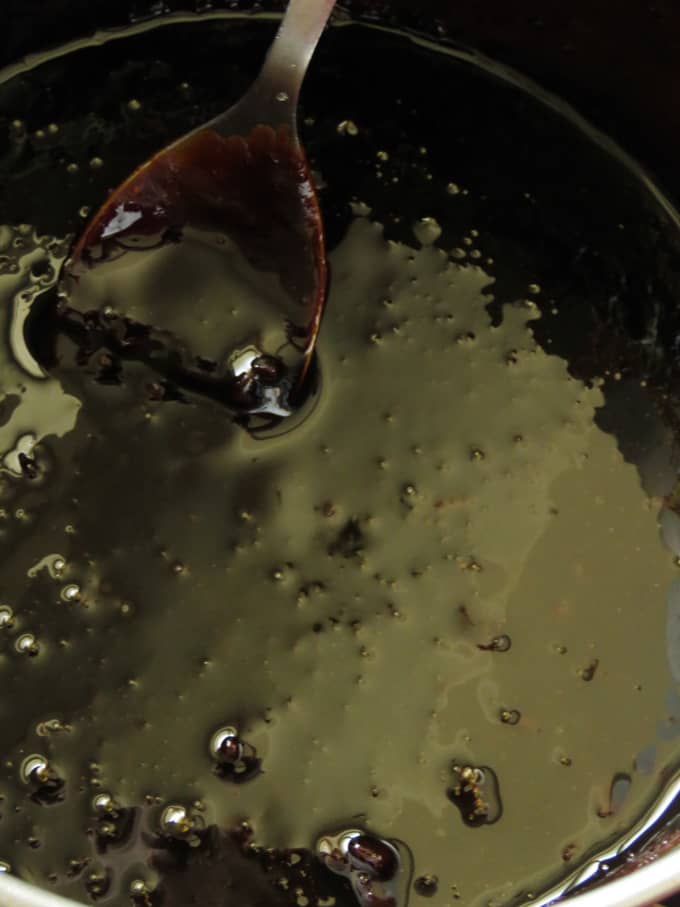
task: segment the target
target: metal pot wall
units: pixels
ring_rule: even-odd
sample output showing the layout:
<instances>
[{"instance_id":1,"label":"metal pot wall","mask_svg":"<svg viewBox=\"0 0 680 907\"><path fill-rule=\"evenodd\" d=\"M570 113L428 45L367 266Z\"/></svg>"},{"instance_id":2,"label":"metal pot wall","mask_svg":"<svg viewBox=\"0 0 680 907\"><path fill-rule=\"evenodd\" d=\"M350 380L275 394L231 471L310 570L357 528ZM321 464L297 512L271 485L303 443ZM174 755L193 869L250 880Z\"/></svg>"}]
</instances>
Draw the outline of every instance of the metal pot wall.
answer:
<instances>
[{"instance_id":1,"label":"metal pot wall","mask_svg":"<svg viewBox=\"0 0 680 907\"><path fill-rule=\"evenodd\" d=\"M561 0L476 0L460 4L447 0L420 0L416 9L410 0L372 3L356 0L346 6L358 16L368 15L426 31L444 30L452 41L480 51L523 72L545 88L563 98L636 157L672 196L680 200L680 70L680 6L672 0L575 0L567 5ZM130 21L188 11L201 14L235 5L222 0L210 4L202 0L79 0L5 0L0 15L0 65L6 65L23 56L107 28L127 25ZM641 849L632 847L623 873L614 873L593 889L565 895L574 907L641 907L680 889L680 823L673 823L680 784L670 788L665 803L669 822L665 835L657 835ZM0 878L0 907L67 907L73 903L8 876ZM0 131L7 128L0 110Z\"/></svg>"}]
</instances>

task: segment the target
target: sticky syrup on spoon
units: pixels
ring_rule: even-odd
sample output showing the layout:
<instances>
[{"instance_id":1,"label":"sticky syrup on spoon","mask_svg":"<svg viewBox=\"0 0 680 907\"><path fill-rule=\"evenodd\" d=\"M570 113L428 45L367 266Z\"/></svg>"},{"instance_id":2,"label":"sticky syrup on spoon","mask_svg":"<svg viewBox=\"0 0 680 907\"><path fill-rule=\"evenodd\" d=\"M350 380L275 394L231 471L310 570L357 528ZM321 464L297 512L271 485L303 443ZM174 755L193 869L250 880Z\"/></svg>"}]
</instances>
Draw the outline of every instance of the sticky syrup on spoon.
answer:
<instances>
[{"instance_id":1,"label":"sticky syrup on spoon","mask_svg":"<svg viewBox=\"0 0 680 907\"><path fill-rule=\"evenodd\" d=\"M283 417L295 408L295 390L306 374L320 321L326 271L320 213L307 161L286 127L257 126L246 139L236 135L226 139L210 129L201 130L147 162L116 191L81 235L61 275L59 315L64 330L77 340L81 365L104 350L115 357L143 360L164 379L183 389L218 399L237 412Z\"/></svg>"}]
</instances>

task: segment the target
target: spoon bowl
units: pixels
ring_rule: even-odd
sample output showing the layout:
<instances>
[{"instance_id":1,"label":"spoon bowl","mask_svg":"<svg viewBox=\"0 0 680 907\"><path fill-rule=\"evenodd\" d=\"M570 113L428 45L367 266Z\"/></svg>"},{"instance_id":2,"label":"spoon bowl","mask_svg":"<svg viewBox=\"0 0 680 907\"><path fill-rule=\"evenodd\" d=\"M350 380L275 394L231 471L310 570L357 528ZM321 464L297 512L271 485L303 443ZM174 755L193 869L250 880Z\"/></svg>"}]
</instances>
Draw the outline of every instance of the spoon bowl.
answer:
<instances>
[{"instance_id":1,"label":"spoon bowl","mask_svg":"<svg viewBox=\"0 0 680 907\"><path fill-rule=\"evenodd\" d=\"M295 408L294 399L308 372L324 308L327 274L322 218L310 168L297 133L297 104L304 74L333 7L335 0L292 0L260 74L245 96L225 113L180 138L145 162L111 193L80 235L64 268L60 285L60 316L78 342L81 362L104 349L114 355L145 360L166 382L219 399L237 413L266 413L282 418ZM204 324L203 332L186 329L191 320Z\"/></svg>"}]
</instances>

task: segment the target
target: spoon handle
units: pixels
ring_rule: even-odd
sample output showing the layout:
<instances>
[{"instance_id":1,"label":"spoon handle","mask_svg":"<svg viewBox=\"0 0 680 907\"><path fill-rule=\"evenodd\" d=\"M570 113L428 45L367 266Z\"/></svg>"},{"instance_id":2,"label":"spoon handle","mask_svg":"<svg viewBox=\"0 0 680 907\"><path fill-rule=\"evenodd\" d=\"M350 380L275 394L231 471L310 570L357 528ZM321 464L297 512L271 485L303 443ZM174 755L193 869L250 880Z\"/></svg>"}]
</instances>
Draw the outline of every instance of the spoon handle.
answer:
<instances>
[{"instance_id":1,"label":"spoon handle","mask_svg":"<svg viewBox=\"0 0 680 907\"><path fill-rule=\"evenodd\" d=\"M277 93L285 93L291 106L296 107L299 93L308 65L337 0L290 0L283 20L265 61L259 81L266 83Z\"/></svg>"}]
</instances>

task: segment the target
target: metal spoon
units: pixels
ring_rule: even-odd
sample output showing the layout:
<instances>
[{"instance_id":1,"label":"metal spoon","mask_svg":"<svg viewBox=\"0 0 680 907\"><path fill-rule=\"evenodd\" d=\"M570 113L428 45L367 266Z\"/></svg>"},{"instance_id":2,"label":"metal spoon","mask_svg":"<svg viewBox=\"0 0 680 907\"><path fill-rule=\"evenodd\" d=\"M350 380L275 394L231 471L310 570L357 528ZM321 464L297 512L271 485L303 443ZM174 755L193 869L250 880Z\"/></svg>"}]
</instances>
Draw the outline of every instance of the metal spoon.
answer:
<instances>
[{"instance_id":1,"label":"metal spoon","mask_svg":"<svg viewBox=\"0 0 680 907\"><path fill-rule=\"evenodd\" d=\"M239 412L285 415L295 407L292 401L309 368L325 301L327 272L322 221L316 192L297 130L297 102L306 70L336 0L291 0L258 78L243 97L223 114L185 135L144 163L111 194L80 235L63 270L60 287L60 313L79 345L79 362L105 349L123 359L143 360L173 385L217 398ZM201 284L206 274L210 275L209 287Z\"/></svg>"}]
</instances>

